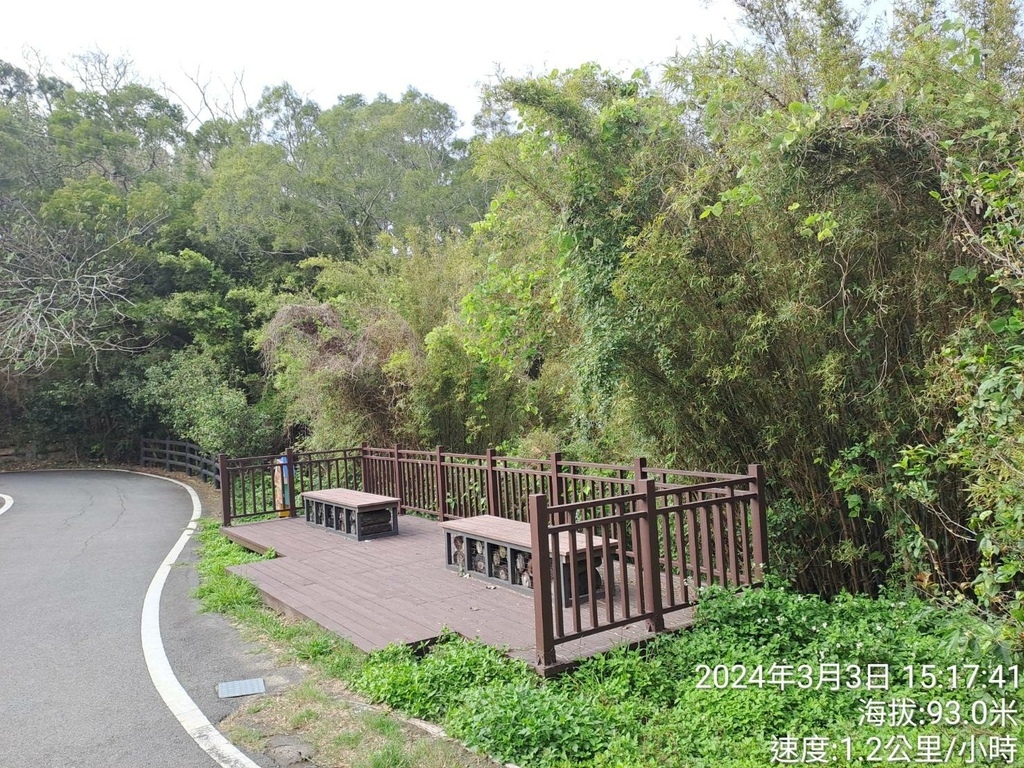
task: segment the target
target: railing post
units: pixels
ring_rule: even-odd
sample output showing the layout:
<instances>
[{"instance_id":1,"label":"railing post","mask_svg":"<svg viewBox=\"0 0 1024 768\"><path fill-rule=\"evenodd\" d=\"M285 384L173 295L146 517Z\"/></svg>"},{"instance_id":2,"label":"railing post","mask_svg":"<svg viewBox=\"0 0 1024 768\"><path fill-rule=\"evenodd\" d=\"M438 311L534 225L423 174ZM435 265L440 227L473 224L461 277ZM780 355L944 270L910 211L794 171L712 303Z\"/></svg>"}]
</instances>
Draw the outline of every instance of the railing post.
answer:
<instances>
[{"instance_id":1,"label":"railing post","mask_svg":"<svg viewBox=\"0 0 1024 768\"><path fill-rule=\"evenodd\" d=\"M641 541L640 566L645 573L644 584L644 594L647 612L651 615L646 624L650 632L661 632L665 628L663 612L660 553L657 520L657 509L655 493L655 482L652 478L637 482L643 497L637 505L645 514L639 518L639 537Z\"/></svg>"},{"instance_id":2,"label":"railing post","mask_svg":"<svg viewBox=\"0 0 1024 768\"><path fill-rule=\"evenodd\" d=\"M146 445L147 441L146 438L140 438L140 460L139 462L140 466L146 466Z\"/></svg>"},{"instance_id":3,"label":"railing post","mask_svg":"<svg viewBox=\"0 0 1024 768\"><path fill-rule=\"evenodd\" d=\"M550 495L553 507L565 503L562 480L560 476L560 472L561 452L552 452L550 455ZM560 522L566 522L563 518Z\"/></svg>"},{"instance_id":4,"label":"railing post","mask_svg":"<svg viewBox=\"0 0 1024 768\"><path fill-rule=\"evenodd\" d=\"M399 500L399 514L405 514L404 505L404 497L402 483L402 476L400 460L400 446L397 442L393 448L394 474L394 481L395 495Z\"/></svg>"},{"instance_id":5,"label":"railing post","mask_svg":"<svg viewBox=\"0 0 1024 768\"><path fill-rule=\"evenodd\" d=\"M286 460L284 470L284 476L283 480L284 484L285 503L289 510L289 517L296 517L297 515L295 478L296 480L296 459L292 448L288 447L285 452Z\"/></svg>"},{"instance_id":6,"label":"railing post","mask_svg":"<svg viewBox=\"0 0 1024 768\"><path fill-rule=\"evenodd\" d=\"M552 566L550 560L550 546L548 530L548 508L546 496L534 494L529 496L533 586L533 595L535 614L535 636L537 665L542 668L553 666L556 660L552 611Z\"/></svg>"},{"instance_id":7,"label":"railing post","mask_svg":"<svg viewBox=\"0 0 1024 768\"><path fill-rule=\"evenodd\" d=\"M370 481L370 477L368 471L368 464L367 453L368 445L365 441L360 444L360 489L366 493L373 493Z\"/></svg>"},{"instance_id":8,"label":"railing post","mask_svg":"<svg viewBox=\"0 0 1024 768\"><path fill-rule=\"evenodd\" d=\"M641 483L646 477L647 459L644 457L638 457L634 459L633 467L634 473L634 484L635 492L638 493L642 492Z\"/></svg>"},{"instance_id":9,"label":"railing post","mask_svg":"<svg viewBox=\"0 0 1024 768\"><path fill-rule=\"evenodd\" d=\"M486 497L487 501L487 513L494 516L500 516L498 505L498 480L496 470L494 450L491 448L487 448L485 454Z\"/></svg>"},{"instance_id":10,"label":"railing post","mask_svg":"<svg viewBox=\"0 0 1024 768\"><path fill-rule=\"evenodd\" d=\"M768 564L767 505L765 499L765 480L764 469L761 464L749 464L746 472L750 477L749 490L756 494L750 505L754 567L753 568L754 578L763 582L764 572Z\"/></svg>"},{"instance_id":11,"label":"railing post","mask_svg":"<svg viewBox=\"0 0 1024 768\"><path fill-rule=\"evenodd\" d=\"M164 441L165 467L165 471L171 471L171 442L169 438L165 438Z\"/></svg>"},{"instance_id":12,"label":"railing post","mask_svg":"<svg viewBox=\"0 0 1024 768\"><path fill-rule=\"evenodd\" d=\"M436 475L437 498L439 521L444 522L447 516L448 502L447 495L447 476L445 471L443 449L439 444L435 449Z\"/></svg>"},{"instance_id":13,"label":"railing post","mask_svg":"<svg viewBox=\"0 0 1024 768\"><path fill-rule=\"evenodd\" d=\"M222 525L229 528L231 524L231 511L232 501L231 496L233 485L227 471L227 455L221 452L218 456L218 464L221 481Z\"/></svg>"}]
</instances>

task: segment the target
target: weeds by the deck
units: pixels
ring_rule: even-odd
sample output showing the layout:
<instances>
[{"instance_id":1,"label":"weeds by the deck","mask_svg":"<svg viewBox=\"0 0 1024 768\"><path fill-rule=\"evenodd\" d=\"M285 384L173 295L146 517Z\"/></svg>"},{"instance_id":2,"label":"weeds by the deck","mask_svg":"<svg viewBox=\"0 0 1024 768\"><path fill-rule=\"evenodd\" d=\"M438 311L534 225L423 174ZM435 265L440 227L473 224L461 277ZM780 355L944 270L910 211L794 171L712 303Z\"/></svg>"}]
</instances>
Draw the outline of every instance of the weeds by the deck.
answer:
<instances>
[{"instance_id":1,"label":"weeds by the deck","mask_svg":"<svg viewBox=\"0 0 1024 768\"><path fill-rule=\"evenodd\" d=\"M321 671L314 685L325 686L326 698L306 687L269 702L238 723L240 740L283 727L312 738L334 766L469 765L473 757L452 744L414 736L408 726L337 691L357 690L375 702L443 724L449 733L475 749L525 768L666 768L761 768L790 759L792 747L816 761L823 744L825 761L836 767L868 763L873 756L932 755L935 742L944 745L943 766L969 765L982 754L1006 754L1024 741L1024 702L1019 685L1021 660L983 654L984 648L960 642L956 614L896 592L877 599L842 595L829 602L775 585L738 594L720 590L704 591L694 630L674 636L662 636L638 651L619 650L585 661L576 671L543 683L523 663L506 658L499 650L447 634L421 657L405 646L393 646L365 657L344 641L313 626L282 622L236 585L225 584L214 604L226 606L247 625ZM943 688L925 687L930 672L945 676ZM894 721L896 710L911 712L914 725ZM977 669L984 674L968 687L962 674ZM950 676L960 673L959 686L952 686Z\"/></svg>"},{"instance_id":2,"label":"weeds by the deck","mask_svg":"<svg viewBox=\"0 0 1024 768\"><path fill-rule=\"evenodd\" d=\"M367 704L351 693L342 681L316 674L302 684L281 695L263 698L259 707L239 710L222 724L229 736L245 747L265 752L274 734L288 734L297 737L314 748L316 766L335 766L413 768L453 768L457 767L494 768L490 761L470 754L450 741L436 738L400 720L382 708Z\"/></svg>"},{"instance_id":3,"label":"weeds by the deck","mask_svg":"<svg viewBox=\"0 0 1024 768\"><path fill-rule=\"evenodd\" d=\"M1020 661L987 655L956 640L950 613L903 594L873 598L842 595L830 602L773 586L737 594L723 590L705 591L694 630L672 636L662 636L638 651L618 650L586 661L575 671L547 683L518 673L515 661L481 664L493 650L453 637L446 638L421 659L402 649L390 648L370 656L354 684L377 701L437 719L454 736L500 760L537 768L666 768L760 768L793 760L837 766L862 765L881 756L925 760L941 745L943 765L970 765L982 754L1008 755L1024 736L1024 703L1019 686ZM965 686L964 671L981 669L986 678Z\"/></svg>"}]
</instances>

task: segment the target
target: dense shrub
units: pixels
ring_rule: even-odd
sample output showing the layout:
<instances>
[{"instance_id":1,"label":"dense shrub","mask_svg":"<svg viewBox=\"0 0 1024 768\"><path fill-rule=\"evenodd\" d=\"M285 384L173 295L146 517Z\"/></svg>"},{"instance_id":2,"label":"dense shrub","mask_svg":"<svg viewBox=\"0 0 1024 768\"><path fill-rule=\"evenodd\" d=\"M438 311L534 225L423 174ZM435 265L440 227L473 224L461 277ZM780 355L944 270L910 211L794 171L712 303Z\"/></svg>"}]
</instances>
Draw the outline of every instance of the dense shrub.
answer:
<instances>
[{"instance_id":1,"label":"dense shrub","mask_svg":"<svg viewBox=\"0 0 1024 768\"><path fill-rule=\"evenodd\" d=\"M418 717L440 719L459 704L465 693L490 685L529 683L533 675L522 662L511 662L496 649L479 643L465 642L451 634L444 634L422 659L418 659L411 647L394 645L372 655L355 684L358 689L375 700L385 702Z\"/></svg>"}]
</instances>

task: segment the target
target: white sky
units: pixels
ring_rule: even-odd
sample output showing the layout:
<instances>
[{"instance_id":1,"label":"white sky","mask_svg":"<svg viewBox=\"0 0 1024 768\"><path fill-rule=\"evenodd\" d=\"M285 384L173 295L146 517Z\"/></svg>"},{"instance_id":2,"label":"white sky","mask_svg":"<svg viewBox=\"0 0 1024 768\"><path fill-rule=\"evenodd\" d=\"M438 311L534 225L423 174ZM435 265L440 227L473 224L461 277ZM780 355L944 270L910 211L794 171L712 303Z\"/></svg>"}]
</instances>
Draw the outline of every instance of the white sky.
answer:
<instances>
[{"instance_id":1,"label":"white sky","mask_svg":"<svg viewBox=\"0 0 1024 768\"><path fill-rule=\"evenodd\" d=\"M3 11L0 27L0 58L25 67L27 47L38 51L59 73L68 56L93 49L130 58L143 79L165 83L192 104L195 91L185 74L209 83L221 93L241 73L249 102L254 103L263 87L287 81L300 93L328 107L342 94L361 93L371 98L382 92L395 99L410 85L455 107L462 121L469 124L478 106L479 84L488 80L498 65L508 74L542 73L594 61L611 70L628 72L638 67L656 67L678 50L687 51L695 40L739 38L734 9L728 0L714 0L707 9L697 0L631 0L601 12L596 4L524 0L497 2L454 0L435 4L425 1L326 3L297 0L273 3L184 0L162 4L123 0L68 1L12 0Z\"/></svg>"}]
</instances>

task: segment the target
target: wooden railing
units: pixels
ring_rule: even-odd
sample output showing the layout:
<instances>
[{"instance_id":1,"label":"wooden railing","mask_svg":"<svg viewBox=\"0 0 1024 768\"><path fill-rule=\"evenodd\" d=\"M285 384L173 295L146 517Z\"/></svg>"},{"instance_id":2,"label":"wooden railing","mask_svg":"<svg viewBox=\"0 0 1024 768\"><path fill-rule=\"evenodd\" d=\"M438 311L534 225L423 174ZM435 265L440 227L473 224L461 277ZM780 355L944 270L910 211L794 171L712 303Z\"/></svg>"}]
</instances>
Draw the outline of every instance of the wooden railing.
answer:
<instances>
[{"instance_id":1,"label":"wooden railing","mask_svg":"<svg viewBox=\"0 0 1024 768\"><path fill-rule=\"evenodd\" d=\"M542 493L553 506L631 494L638 479L651 477L661 486L704 486L707 497L728 493L727 488L747 482L746 476L647 467L645 459L636 459L631 465L619 465L563 461L559 453L540 459L499 456L489 449L484 455L446 453L439 446L433 450L412 450L399 447L380 448L363 445L359 448L301 453L288 450L283 455L239 458L219 457L223 477L230 478L224 500L224 523L282 511L280 488L275 502L274 488L286 484L292 492L284 501L284 507L296 513L296 495L303 490L316 490L327 487L342 487L400 498L402 513L413 512L442 520L488 514L525 522L530 520L529 497Z\"/></svg>"},{"instance_id":2,"label":"wooden railing","mask_svg":"<svg viewBox=\"0 0 1024 768\"><path fill-rule=\"evenodd\" d=\"M189 442L166 439L150 438L143 438L141 442L140 463L142 467L156 467L168 470L183 470L187 475L199 475L205 480L213 483L215 488L220 488L220 473L217 459L203 452L199 446Z\"/></svg>"},{"instance_id":3,"label":"wooden railing","mask_svg":"<svg viewBox=\"0 0 1024 768\"><path fill-rule=\"evenodd\" d=\"M639 479L630 493L594 500L549 506L544 494L530 496L531 547L534 555L534 604L538 668L550 671L557 667L556 646L597 633L644 621L651 632L664 631L666 614L696 605L699 588L710 585L736 588L760 584L768 560L763 470L760 465L749 465L747 475L723 475L719 480L686 485L662 484L652 478ZM660 478L668 471L654 470ZM581 601L578 595L595 596Z\"/></svg>"},{"instance_id":4,"label":"wooden railing","mask_svg":"<svg viewBox=\"0 0 1024 768\"><path fill-rule=\"evenodd\" d=\"M223 454L217 457L222 479L222 522L226 527L239 520L263 519L270 515L296 516L298 512L298 496L301 492L329 488L360 488L362 481L360 449L296 453L289 449L284 454L254 457L230 458Z\"/></svg>"},{"instance_id":5,"label":"wooden railing","mask_svg":"<svg viewBox=\"0 0 1024 768\"><path fill-rule=\"evenodd\" d=\"M296 516L298 494L309 489L346 488L399 498L401 510L446 520L487 514L530 523L538 668L546 672L558 670L557 645L644 621L651 632L663 631L666 615L695 605L700 587L712 585L735 588L760 584L768 560L763 469L751 464L743 475L650 468L642 458L627 466L563 461L558 453L542 459L446 453L439 447L431 451L361 446L351 449L231 459L220 455L224 525L274 515Z\"/></svg>"},{"instance_id":6,"label":"wooden railing","mask_svg":"<svg viewBox=\"0 0 1024 768\"><path fill-rule=\"evenodd\" d=\"M644 493L635 493L604 499L548 507L545 495L533 495L530 499L531 545L532 550L536 643L539 667L551 667L556 663L555 645L642 620L654 621L657 601L647 594L647 568L634 566L651 560L644 541L648 531ZM594 597L584 602L577 598L581 593ZM580 534L585 546L579 549Z\"/></svg>"}]
</instances>

